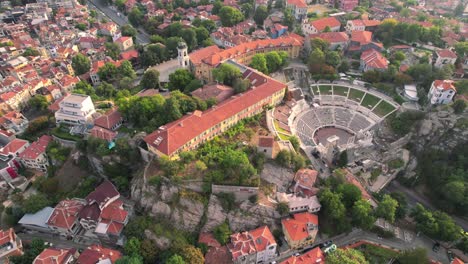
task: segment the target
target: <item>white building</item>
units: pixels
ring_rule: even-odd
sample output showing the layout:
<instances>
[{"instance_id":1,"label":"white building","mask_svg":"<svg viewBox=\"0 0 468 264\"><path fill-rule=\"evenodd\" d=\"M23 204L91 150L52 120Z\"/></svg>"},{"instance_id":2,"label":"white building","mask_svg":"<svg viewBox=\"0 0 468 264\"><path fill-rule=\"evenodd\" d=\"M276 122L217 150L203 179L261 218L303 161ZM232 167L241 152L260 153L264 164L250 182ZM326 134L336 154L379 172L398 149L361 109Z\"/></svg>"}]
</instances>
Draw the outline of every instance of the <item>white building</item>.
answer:
<instances>
[{"instance_id":1,"label":"white building","mask_svg":"<svg viewBox=\"0 0 468 264\"><path fill-rule=\"evenodd\" d=\"M416 101L416 103L419 99L419 98L417 94L417 89L415 84L406 84L408 85L404 85L404 95L407 99L411 101Z\"/></svg>"},{"instance_id":2,"label":"white building","mask_svg":"<svg viewBox=\"0 0 468 264\"><path fill-rule=\"evenodd\" d=\"M441 68L446 65L454 65L457 59L457 55L452 51L447 49L445 50L440 50L436 51L436 59L434 65L435 67L440 68Z\"/></svg>"},{"instance_id":3,"label":"white building","mask_svg":"<svg viewBox=\"0 0 468 264\"><path fill-rule=\"evenodd\" d=\"M96 112L92 101L90 96L78 94L71 94L62 100L59 104L60 109L55 113L56 122L57 124L64 123L73 125L82 124L92 123L92 115Z\"/></svg>"},{"instance_id":4,"label":"white building","mask_svg":"<svg viewBox=\"0 0 468 264\"><path fill-rule=\"evenodd\" d=\"M320 33L325 31L325 29L329 28L331 32L336 32L340 31L341 23L334 17L325 17L327 18L323 18L310 22L306 21L302 24L302 28L303 34L307 36L307 35Z\"/></svg>"},{"instance_id":5,"label":"white building","mask_svg":"<svg viewBox=\"0 0 468 264\"><path fill-rule=\"evenodd\" d=\"M299 20L306 18L307 14L308 7L305 1L303 0L287 0L286 3L286 8L290 8L293 12L296 19Z\"/></svg>"},{"instance_id":6,"label":"white building","mask_svg":"<svg viewBox=\"0 0 468 264\"><path fill-rule=\"evenodd\" d=\"M456 89L454 85L454 81L450 80L435 80L432 84L430 90L428 94L428 98L431 104L447 104L451 102L452 102L453 98L456 93Z\"/></svg>"},{"instance_id":7,"label":"white building","mask_svg":"<svg viewBox=\"0 0 468 264\"><path fill-rule=\"evenodd\" d=\"M288 204L290 213L293 213L307 211L311 213L315 213L321 210L321 205L317 197L317 196L306 197L302 197L291 194L282 193L278 192L277 195L277 200L280 202L286 203Z\"/></svg>"},{"instance_id":8,"label":"white building","mask_svg":"<svg viewBox=\"0 0 468 264\"><path fill-rule=\"evenodd\" d=\"M263 226L256 229L246 232L232 234L230 237L231 241L227 246L231 254L233 263L238 264L265 263L270 263L276 256L276 252L277 244L268 226Z\"/></svg>"}]
</instances>

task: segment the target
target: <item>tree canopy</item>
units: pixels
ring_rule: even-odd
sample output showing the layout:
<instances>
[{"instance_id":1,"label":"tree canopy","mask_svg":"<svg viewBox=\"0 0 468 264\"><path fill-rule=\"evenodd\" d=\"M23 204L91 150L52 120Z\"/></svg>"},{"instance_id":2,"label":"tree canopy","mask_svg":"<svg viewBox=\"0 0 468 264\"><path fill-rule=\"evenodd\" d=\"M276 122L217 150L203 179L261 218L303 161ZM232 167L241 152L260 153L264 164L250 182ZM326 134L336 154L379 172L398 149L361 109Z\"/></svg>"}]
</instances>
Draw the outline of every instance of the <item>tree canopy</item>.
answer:
<instances>
[{"instance_id":1,"label":"tree canopy","mask_svg":"<svg viewBox=\"0 0 468 264\"><path fill-rule=\"evenodd\" d=\"M327 264L368 264L368 262L360 251L353 249L344 249L338 248L338 249L327 256L326 260Z\"/></svg>"},{"instance_id":2,"label":"tree canopy","mask_svg":"<svg viewBox=\"0 0 468 264\"><path fill-rule=\"evenodd\" d=\"M244 16L241 11L236 8L229 6L224 6L220 9L219 14L218 14L221 20L223 26L227 27L231 27L244 20Z\"/></svg>"},{"instance_id":3,"label":"tree canopy","mask_svg":"<svg viewBox=\"0 0 468 264\"><path fill-rule=\"evenodd\" d=\"M80 53L79 52L72 60L72 67L75 72L76 75L81 75L88 72L90 70L91 64L89 58L84 55Z\"/></svg>"}]
</instances>

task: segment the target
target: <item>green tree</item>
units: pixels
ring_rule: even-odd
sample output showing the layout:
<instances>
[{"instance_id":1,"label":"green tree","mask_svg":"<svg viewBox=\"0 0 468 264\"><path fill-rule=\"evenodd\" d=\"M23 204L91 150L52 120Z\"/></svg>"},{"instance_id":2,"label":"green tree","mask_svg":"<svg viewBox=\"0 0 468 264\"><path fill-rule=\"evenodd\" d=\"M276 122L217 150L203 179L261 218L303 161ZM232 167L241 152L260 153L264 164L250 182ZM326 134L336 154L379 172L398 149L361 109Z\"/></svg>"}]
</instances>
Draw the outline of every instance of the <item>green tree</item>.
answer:
<instances>
[{"instance_id":1,"label":"green tree","mask_svg":"<svg viewBox=\"0 0 468 264\"><path fill-rule=\"evenodd\" d=\"M165 103L166 114L169 122L176 120L177 120L182 117L182 113L180 111L180 107L179 102L176 98L172 97L168 98Z\"/></svg>"},{"instance_id":2,"label":"green tree","mask_svg":"<svg viewBox=\"0 0 468 264\"><path fill-rule=\"evenodd\" d=\"M341 62L341 57L339 53L335 51L329 51L325 53L325 62L329 65L335 67L337 67Z\"/></svg>"},{"instance_id":3,"label":"green tree","mask_svg":"<svg viewBox=\"0 0 468 264\"><path fill-rule=\"evenodd\" d=\"M194 264L205 263L204 255L200 249L190 245L187 246L183 247L180 253L183 258L187 264Z\"/></svg>"},{"instance_id":4,"label":"green tree","mask_svg":"<svg viewBox=\"0 0 468 264\"><path fill-rule=\"evenodd\" d=\"M184 90L186 86L188 86L191 81L195 78L192 73L185 69L178 69L173 73L169 75L169 89L173 91L174 90Z\"/></svg>"},{"instance_id":5,"label":"green tree","mask_svg":"<svg viewBox=\"0 0 468 264\"><path fill-rule=\"evenodd\" d=\"M134 41L135 39L135 38L138 33L136 29L129 24L126 24L120 27L122 36L128 36L133 38Z\"/></svg>"},{"instance_id":6,"label":"green tree","mask_svg":"<svg viewBox=\"0 0 468 264\"><path fill-rule=\"evenodd\" d=\"M157 257L158 251L156 250L157 246L155 241L148 239L144 239L141 243L140 249L140 253L145 263L156 263L157 261Z\"/></svg>"},{"instance_id":7,"label":"green tree","mask_svg":"<svg viewBox=\"0 0 468 264\"><path fill-rule=\"evenodd\" d=\"M347 151L345 150L341 152L338 159L337 164L338 167L346 167L348 163L348 158Z\"/></svg>"},{"instance_id":8,"label":"green tree","mask_svg":"<svg viewBox=\"0 0 468 264\"><path fill-rule=\"evenodd\" d=\"M72 60L72 67L76 75L81 75L88 72L90 70L91 64L89 58L84 55L80 53L79 52Z\"/></svg>"},{"instance_id":9,"label":"green tree","mask_svg":"<svg viewBox=\"0 0 468 264\"><path fill-rule=\"evenodd\" d=\"M250 67L251 67L258 70L263 73L268 74L268 71L267 62L264 54L255 54L252 58L252 62L250 63Z\"/></svg>"},{"instance_id":10,"label":"green tree","mask_svg":"<svg viewBox=\"0 0 468 264\"><path fill-rule=\"evenodd\" d=\"M195 29L195 30L197 41L199 45L205 41L206 39L210 39L210 32L204 27L199 27Z\"/></svg>"},{"instance_id":11,"label":"green tree","mask_svg":"<svg viewBox=\"0 0 468 264\"><path fill-rule=\"evenodd\" d=\"M37 194L30 195L30 196L23 200L21 204L22 208L25 213L35 213L39 211L45 207L51 205L51 201L45 195L41 193L37 193Z\"/></svg>"},{"instance_id":12,"label":"green tree","mask_svg":"<svg viewBox=\"0 0 468 264\"><path fill-rule=\"evenodd\" d=\"M179 35L187 44L189 50L192 50L197 47L198 44L197 39L197 34L194 29L189 28L187 29L183 29L179 34Z\"/></svg>"},{"instance_id":13,"label":"green tree","mask_svg":"<svg viewBox=\"0 0 468 264\"><path fill-rule=\"evenodd\" d=\"M283 60L279 53L275 51L273 51L265 54L266 63L268 70L269 74L270 73L277 71L283 64Z\"/></svg>"},{"instance_id":14,"label":"green tree","mask_svg":"<svg viewBox=\"0 0 468 264\"><path fill-rule=\"evenodd\" d=\"M406 57L404 53L400 51L397 51L393 56L394 59L398 61L402 61L405 60Z\"/></svg>"},{"instance_id":15,"label":"green tree","mask_svg":"<svg viewBox=\"0 0 468 264\"><path fill-rule=\"evenodd\" d=\"M166 262L166 264L187 264L181 256L177 254L175 254L171 256Z\"/></svg>"},{"instance_id":16,"label":"green tree","mask_svg":"<svg viewBox=\"0 0 468 264\"><path fill-rule=\"evenodd\" d=\"M212 70L213 77L219 82L229 86L233 86L234 80L241 77L241 73L239 69L233 65L225 63L224 63Z\"/></svg>"},{"instance_id":17,"label":"green tree","mask_svg":"<svg viewBox=\"0 0 468 264\"><path fill-rule=\"evenodd\" d=\"M117 76L118 72L118 68L112 63L108 62L109 63L105 63L103 67L99 68L98 73L98 75L101 81L109 81L114 80Z\"/></svg>"},{"instance_id":18,"label":"green tree","mask_svg":"<svg viewBox=\"0 0 468 264\"><path fill-rule=\"evenodd\" d=\"M292 159L291 154L289 151L282 149L277 155L275 159L277 163L284 167L288 167L291 165Z\"/></svg>"},{"instance_id":19,"label":"green tree","mask_svg":"<svg viewBox=\"0 0 468 264\"><path fill-rule=\"evenodd\" d=\"M244 92L249 88L250 84L250 80L246 79L236 78L233 83L232 85L236 94L239 93Z\"/></svg>"},{"instance_id":20,"label":"green tree","mask_svg":"<svg viewBox=\"0 0 468 264\"><path fill-rule=\"evenodd\" d=\"M98 96L102 96L106 98L110 98L112 97L116 94L116 90L113 85L104 81L97 87L96 88L96 93Z\"/></svg>"},{"instance_id":21,"label":"green tree","mask_svg":"<svg viewBox=\"0 0 468 264\"><path fill-rule=\"evenodd\" d=\"M408 208L408 205L406 197L403 193L399 192L393 192L390 194L392 198L393 198L398 202L398 206L395 213L395 218L398 219L402 219L406 216Z\"/></svg>"},{"instance_id":22,"label":"green tree","mask_svg":"<svg viewBox=\"0 0 468 264\"><path fill-rule=\"evenodd\" d=\"M463 100L457 100L453 103L452 108L453 108L455 113L458 114L459 114L463 113L466 107L467 106L465 101Z\"/></svg>"},{"instance_id":23,"label":"green tree","mask_svg":"<svg viewBox=\"0 0 468 264\"><path fill-rule=\"evenodd\" d=\"M340 248L335 251L331 253L327 256L326 263L329 264L366 264L370 263L365 259L365 256L359 251L354 249L348 248L350 249L342 249Z\"/></svg>"},{"instance_id":24,"label":"green tree","mask_svg":"<svg viewBox=\"0 0 468 264\"><path fill-rule=\"evenodd\" d=\"M321 38L314 38L310 40L311 51L313 51L316 49L318 49L324 52L328 50L330 45L329 42L326 41Z\"/></svg>"},{"instance_id":25,"label":"green tree","mask_svg":"<svg viewBox=\"0 0 468 264\"><path fill-rule=\"evenodd\" d=\"M114 263L117 264L143 264L142 258L139 256L123 256L123 257L119 259Z\"/></svg>"},{"instance_id":26,"label":"green tree","mask_svg":"<svg viewBox=\"0 0 468 264\"><path fill-rule=\"evenodd\" d=\"M141 63L145 66L152 66L167 60L169 57L169 51L165 46L158 44L151 44L147 46L143 52L141 58L140 56ZM180 39L178 37L174 39L176 40Z\"/></svg>"},{"instance_id":27,"label":"green tree","mask_svg":"<svg viewBox=\"0 0 468 264\"><path fill-rule=\"evenodd\" d=\"M117 70L118 70L119 75L123 77L128 77L133 79L136 78L136 73L133 68L132 64L127 60L125 60L121 62L121 63Z\"/></svg>"},{"instance_id":28,"label":"green tree","mask_svg":"<svg viewBox=\"0 0 468 264\"><path fill-rule=\"evenodd\" d=\"M277 212L282 216L283 216L289 213L289 206L288 204L284 202L281 202L277 204L276 207Z\"/></svg>"},{"instance_id":29,"label":"green tree","mask_svg":"<svg viewBox=\"0 0 468 264\"><path fill-rule=\"evenodd\" d=\"M125 243L124 250L126 255L133 256L138 256L140 252L141 248L141 241L138 239L134 237L132 237Z\"/></svg>"},{"instance_id":30,"label":"green tree","mask_svg":"<svg viewBox=\"0 0 468 264\"><path fill-rule=\"evenodd\" d=\"M371 229L375 222L375 218L373 215L373 211L371 206L369 202L365 200L361 199L357 201L356 201L353 206L351 210L352 217L352 221L354 225L359 227L363 229Z\"/></svg>"},{"instance_id":31,"label":"green tree","mask_svg":"<svg viewBox=\"0 0 468 264\"><path fill-rule=\"evenodd\" d=\"M383 218L392 223L396 220L395 219L396 210L398 206L398 202L389 195L385 194L379 204L376 210L376 215Z\"/></svg>"},{"instance_id":32,"label":"green tree","mask_svg":"<svg viewBox=\"0 0 468 264\"><path fill-rule=\"evenodd\" d=\"M241 5L241 8L240 8L243 13L244 17L248 18L251 15L254 8L251 3L245 3Z\"/></svg>"},{"instance_id":33,"label":"green tree","mask_svg":"<svg viewBox=\"0 0 468 264\"><path fill-rule=\"evenodd\" d=\"M128 19L133 26L137 27L142 24L144 18L144 14L138 7L134 7L129 13L128 15Z\"/></svg>"},{"instance_id":34,"label":"green tree","mask_svg":"<svg viewBox=\"0 0 468 264\"><path fill-rule=\"evenodd\" d=\"M466 55L468 55L468 41L462 41L454 44L454 47L457 54L458 58L462 58Z\"/></svg>"},{"instance_id":35,"label":"green tree","mask_svg":"<svg viewBox=\"0 0 468 264\"><path fill-rule=\"evenodd\" d=\"M43 110L47 109L48 105L48 102L45 96L38 94L37 94L28 101L29 105L35 109L38 110Z\"/></svg>"},{"instance_id":36,"label":"green tree","mask_svg":"<svg viewBox=\"0 0 468 264\"><path fill-rule=\"evenodd\" d=\"M400 254L397 258L398 262L402 264L425 264L430 262L427 253L426 249L422 248L415 248L417 249L407 250Z\"/></svg>"},{"instance_id":37,"label":"green tree","mask_svg":"<svg viewBox=\"0 0 468 264\"><path fill-rule=\"evenodd\" d=\"M38 56L40 55L39 51L38 51L35 49L29 47L27 48L26 48L24 52L23 51L22 56L26 57L31 56Z\"/></svg>"},{"instance_id":38,"label":"green tree","mask_svg":"<svg viewBox=\"0 0 468 264\"><path fill-rule=\"evenodd\" d=\"M253 18L257 25L263 25L264 20L267 18L269 13L267 7L263 5L260 5L260 6L256 8Z\"/></svg>"},{"instance_id":39,"label":"green tree","mask_svg":"<svg viewBox=\"0 0 468 264\"><path fill-rule=\"evenodd\" d=\"M229 226L227 222L225 222L221 224L214 229L213 234L216 239L221 245L225 245L228 242L231 231Z\"/></svg>"},{"instance_id":40,"label":"green tree","mask_svg":"<svg viewBox=\"0 0 468 264\"><path fill-rule=\"evenodd\" d=\"M218 15L220 18L223 26L227 27L231 27L244 20L244 15L237 9L230 6L223 6L220 10Z\"/></svg>"},{"instance_id":41,"label":"green tree","mask_svg":"<svg viewBox=\"0 0 468 264\"><path fill-rule=\"evenodd\" d=\"M320 197L320 201L322 205L327 216L331 219L337 221L339 221L345 218L346 213L346 209L344 204L343 203L341 198L342 198L341 194L335 193L334 193L329 189L327 188L322 190L319 197Z\"/></svg>"},{"instance_id":42,"label":"green tree","mask_svg":"<svg viewBox=\"0 0 468 264\"><path fill-rule=\"evenodd\" d=\"M346 207L347 208L351 208L355 203L361 199L361 192L359 188L352 184L346 183L344 184L340 184L337 189L337 193L341 194L342 200Z\"/></svg>"},{"instance_id":43,"label":"green tree","mask_svg":"<svg viewBox=\"0 0 468 264\"><path fill-rule=\"evenodd\" d=\"M106 55L110 57L115 60L117 60L118 59L120 54L120 50L119 46L115 43L113 43L107 42L109 43L105 43L106 53Z\"/></svg>"},{"instance_id":44,"label":"green tree","mask_svg":"<svg viewBox=\"0 0 468 264\"><path fill-rule=\"evenodd\" d=\"M300 145L300 143L298 137L294 136L290 136L292 137L289 137L288 141L289 139L289 141L293 146L296 151L299 151Z\"/></svg>"},{"instance_id":45,"label":"green tree","mask_svg":"<svg viewBox=\"0 0 468 264\"><path fill-rule=\"evenodd\" d=\"M372 83L377 83L381 81L382 79L382 74L378 71L374 70L370 70L365 72L364 71L362 79L367 82Z\"/></svg>"},{"instance_id":46,"label":"green tree","mask_svg":"<svg viewBox=\"0 0 468 264\"><path fill-rule=\"evenodd\" d=\"M153 69L148 69L144 74L141 80L141 84L144 89L151 89L158 88L159 86L159 73L157 70Z\"/></svg>"}]
</instances>

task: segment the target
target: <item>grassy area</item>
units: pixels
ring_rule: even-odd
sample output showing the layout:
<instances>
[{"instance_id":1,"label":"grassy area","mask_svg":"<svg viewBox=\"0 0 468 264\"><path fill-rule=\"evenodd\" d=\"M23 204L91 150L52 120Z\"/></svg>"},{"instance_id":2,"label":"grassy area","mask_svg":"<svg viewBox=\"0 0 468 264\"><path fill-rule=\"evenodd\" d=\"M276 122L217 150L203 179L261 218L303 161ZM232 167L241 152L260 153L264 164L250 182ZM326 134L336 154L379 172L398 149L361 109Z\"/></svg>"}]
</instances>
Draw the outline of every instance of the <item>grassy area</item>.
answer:
<instances>
[{"instance_id":1,"label":"grassy area","mask_svg":"<svg viewBox=\"0 0 468 264\"><path fill-rule=\"evenodd\" d=\"M358 102L360 102L365 93L362 91L355 89L350 89L349 96L348 98Z\"/></svg>"},{"instance_id":2,"label":"grassy area","mask_svg":"<svg viewBox=\"0 0 468 264\"><path fill-rule=\"evenodd\" d=\"M363 106L367 108L372 109L380 100L381 99L371 94L367 93L364 98L361 104Z\"/></svg>"},{"instance_id":3,"label":"grassy area","mask_svg":"<svg viewBox=\"0 0 468 264\"><path fill-rule=\"evenodd\" d=\"M274 123L275 129L278 133L278 137L282 140L289 140L290 135L291 136L290 132L283 129L279 126L279 124L277 120L274 120Z\"/></svg>"},{"instance_id":4,"label":"grassy area","mask_svg":"<svg viewBox=\"0 0 468 264\"><path fill-rule=\"evenodd\" d=\"M392 259L398 256L398 253L388 249L383 248L368 244L365 244L358 248L357 249L362 252L365 256L366 260L370 263L387 263Z\"/></svg>"},{"instance_id":5,"label":"grassy area","mask_svg":"<svg viewBox=\"0 0 468 264\"><path fill-rule=\"evenodd\" d=\"M331 95L332 93L332 89L331 85L320 85L319 88L321 95Z\"/></svg>"},{"instance_id":6,"label":"grassy area","mask_svg":"<svg viewBox=\"0 0 468 264\"><path fill-rule=\"evenodd\" d=\"M373 111L376 114L381 117L385 116L386 115L396 109L395 108L395 107L389 103L385 101L381 101Z\"/></svg>"},{"instance_id":7,"label":"grassy area","mask_svg":"<svg viewBox=\"0 0 468 264\"><path fill-rule=\"evenodd\" d=\"M319 92L319 86L318 85L314 85L313 87L312 85L312 90L314 94L318 94Z\"/></svg>"},{"instance_id":8,"label":"grassy area","mask_svg":"<svg viewBox=\"0 0 468 264\"><path fill-rule=\"evenodd\" d=\"M333 87L334 95L336 95L347 96L348 92L348 87L334 85Z\"/></svg>"},{"instance_id":9,"label":"grassy area","mask_svg":"<svg viewBox=\"0 0 468 264\"><path fill-rule=\"evenodd\" d=\"M51 130L51 134L59 138L66 140L77 141L81 139L81 137L72 135L67 131L66 132L65 128L59 127L57 127Z\"/></svg>"}]
</instances>

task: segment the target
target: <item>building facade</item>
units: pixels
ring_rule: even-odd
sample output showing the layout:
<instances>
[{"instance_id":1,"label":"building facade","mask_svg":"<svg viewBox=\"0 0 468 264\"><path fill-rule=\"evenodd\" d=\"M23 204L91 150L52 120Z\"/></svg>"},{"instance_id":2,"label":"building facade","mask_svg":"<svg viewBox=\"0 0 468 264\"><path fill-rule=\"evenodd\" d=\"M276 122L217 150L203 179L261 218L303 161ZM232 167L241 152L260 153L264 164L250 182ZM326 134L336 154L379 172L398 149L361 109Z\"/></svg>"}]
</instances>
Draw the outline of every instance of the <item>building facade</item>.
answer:
<instances>
[{"instance_id":1,"label":"building facade","mask_svg":"<svg viewBox=\"0 0 468 264\"><path fill-rule=\"evenodd\" d=\"M430 90L428 94L428 98L432 105L433 104L447 104L451 102L456 93L456 89L454 85L454 81L450 80L435 80L431 85L431 86Z\"/></svg>"},{"instance_id":2,"label":"building facade","mask_svg":"<svg viewBox=\"0 0 468 264\"><path fill-rule=\"evenodd\" d=\"M307 212L302 213L293 214L292 218L287 218L282 220L282 228L285 239L291 249L303 248L313 244L315 240L316 236L318 232L318 216Z\"/></svg>"},{"instance_id":3,"label":"building facade","mask_svg":"<svg viewBox=\"0 0 468 264\"><path fill-rule=\"evenodd\" d=\"M92 115L96 113L93 103L90 96L78 94L71 94L63 99L59 104L60 109L55 113L56 123L59 124L63 123L71 125L75 125L92 123Z\"/></svg>"}]
</instances>

